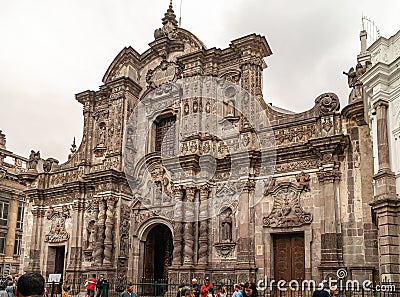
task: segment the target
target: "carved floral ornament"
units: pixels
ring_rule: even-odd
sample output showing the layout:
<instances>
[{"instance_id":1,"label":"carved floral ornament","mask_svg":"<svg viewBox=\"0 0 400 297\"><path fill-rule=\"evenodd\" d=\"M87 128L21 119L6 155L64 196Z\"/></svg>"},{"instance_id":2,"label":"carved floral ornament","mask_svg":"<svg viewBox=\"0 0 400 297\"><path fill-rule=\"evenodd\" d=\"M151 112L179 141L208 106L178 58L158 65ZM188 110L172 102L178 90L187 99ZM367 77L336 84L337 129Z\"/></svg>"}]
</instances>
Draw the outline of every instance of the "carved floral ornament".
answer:
<instances>
[{"instance_id":1,"label":"carved floral ornament","mask_svg":"<svg viewBox=\"0 0 400 297\"><path fill-rule=\"evenodd\" d=\"M297 178L301 186L299 187L291 183L283 183L274 187L266 192L273 197L274 201L272 211L268 216L263 218L263 223L265 227L279 228L298 227L312 222L312 215L304 211L300 204L300 196L303 191L310 188L307 184L310 177L305 174Z\"/></svg>"},{"instance_id":2,"label":"carved floral ornament","mask_svg":"<svg viewBox=\"0 0 400 297\"><path fill-rule=\"evenodd\" d=\"M45 242L54 243L58 243L69 240L70 234L66 230L65 225L66 219L70 218L70 209L68 205L63 205L61 209L55 210L51 205L46 212L47 219L51 221L51 225L49 233L45 235Z\"/></svg>"}]
</instances>

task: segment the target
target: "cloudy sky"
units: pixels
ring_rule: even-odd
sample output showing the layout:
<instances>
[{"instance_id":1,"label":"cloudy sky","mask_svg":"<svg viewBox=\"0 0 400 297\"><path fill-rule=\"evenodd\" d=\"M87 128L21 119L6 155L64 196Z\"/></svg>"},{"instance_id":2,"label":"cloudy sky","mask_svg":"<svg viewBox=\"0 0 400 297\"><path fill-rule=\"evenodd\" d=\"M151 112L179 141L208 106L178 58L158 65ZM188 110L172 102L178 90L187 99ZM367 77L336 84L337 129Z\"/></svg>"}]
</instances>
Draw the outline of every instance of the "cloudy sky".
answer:
<instances>
[{"instance_id":1,"label":"cloudy sky","mask_svg":"<svg viewBox=\"0 0 400 297\"><path fill-rule=\"evenodd\" d=\"M82 107L74 98L74 94L87 90L98 90L103 76L109 65L122 48L130 45L142 54L152 40L154 30L161 26L161 19L168 6L169 0L19 0L15 1L2 1L0 8L0 128L7 136L7 148L15 153L27 156L31 149L40 150L43 158L53 157L65 162L74 135L79 145L82 134ZM362 15L367 16L375 22L382 36L389 37L400 30L400 0L339 0L333 1L317 0L291 1L249 0L182 0L182 26L200 38L207 47L226 48L231 40L254 32L265 36L274 54L266 60L268 67L264 72L264 99L274 105L297 111L303 111L312 107L318 94L329 91L337 93L344 107L349 92L346 77L341 73L355 65L360 48L359 37ZM180 0L173 0L174 10L179 17Z\"/></svg>"}]
</instances>

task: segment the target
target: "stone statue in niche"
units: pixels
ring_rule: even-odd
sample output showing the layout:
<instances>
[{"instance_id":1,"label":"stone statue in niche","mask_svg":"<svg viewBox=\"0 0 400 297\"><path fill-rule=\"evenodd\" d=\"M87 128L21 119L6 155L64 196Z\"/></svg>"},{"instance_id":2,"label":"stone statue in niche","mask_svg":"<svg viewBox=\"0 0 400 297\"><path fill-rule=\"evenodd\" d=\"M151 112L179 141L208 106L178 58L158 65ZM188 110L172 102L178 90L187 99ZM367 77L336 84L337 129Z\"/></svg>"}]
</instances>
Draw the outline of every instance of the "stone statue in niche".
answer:
<instances>
[{"instance_id":1,"label":"stone statue in niche","mask_svg":"<svg viewBox=\"0 0 400 297\"><path fill-rule=\"evenodd\" d=\"M104 146L105 144L106 130L106 126L104 122L102 122L101 124L100 122L99 129L99 133L98 146Z\"/></svg>"},{"instance_id":2,"label":"stone statue in niche","mask_svg":"<svg viewBox=\"0 0 400 297\"><path fill-rule=\"evenodd\" d=\"M222 242L231 242L232 240L232 219L231 214L232 216L232 211L230 208L226 208L221 214L222 219L221 222L221 238Z\"/></svg>"},{"instance_id":3,"label":"stone statue in niche","mask_svg":"<svg viewBox=\"0 0 400 297\"><path fill-rule=\"evenodd\" d=\"M95 245L96 238L95 229L94 227L95 221L94 222L93 220L89 222L87 230L88 238L88 244L87 248L89 249L93 249Z\"/></svg>"}]
</instances>

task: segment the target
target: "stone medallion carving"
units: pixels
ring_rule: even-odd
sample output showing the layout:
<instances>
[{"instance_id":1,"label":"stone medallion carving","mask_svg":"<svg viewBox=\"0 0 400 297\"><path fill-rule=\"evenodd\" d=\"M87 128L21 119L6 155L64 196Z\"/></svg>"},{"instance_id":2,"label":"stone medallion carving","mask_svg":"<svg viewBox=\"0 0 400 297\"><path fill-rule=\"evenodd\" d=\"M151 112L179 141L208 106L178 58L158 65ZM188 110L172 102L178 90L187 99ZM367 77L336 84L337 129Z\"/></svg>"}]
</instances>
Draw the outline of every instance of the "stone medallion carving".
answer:
<instances>
[{"instance_id":1,"label":"stone medallion carving","mask_svg":"<svg viewBox=\"0 0 400 297\"><path fill-rule=\"evenodd\" d=\"M175 80L180 77L183 68L176 63L172 62L168 62L164 60L154 69L150 69L147 73L146 77L146 81L149 85L151 87L157 88L164 84Z\"/></svg>"},{"instance_id":2,"label":"stone medallion carving","mask_svg":"<svg viewBox=\"0 0 400 297\"><path fill-rule=\"evenodd\" d=\"M263 218L263 223L265 227L279 228L296 227L306 224L310 224L312 221L312 215L304 211L300 204L300 195L305 189L304 185L300 187L295 186L291 183L283 183L279 185L268 191L268 194L272 196L274 200L273 208L271 212L268 216Z\"/></svg>"},{"instance_id":3,"label":"stone medallion carving","mask_svg":"<svg viewBox=\"0 0 400 297\"><path fill-rule=\"evenodd\" d=\"M62 209L56 210L51 206L49 208L46 212L47 219L51 221L51 225L49 233L45 235L45 242L54 243L58 243L66 241L70 238L70 234L66 231L65 224L66 219L70 218L70 211L68 206L64 205Z\"/></svg>"},{"instance_id":4,"label":"stone medallion carving","mask_svg":"<svg viewBox=\"0 0 400 297\"><path fill-rule=\"evenodd\" d=\"M315 102L321 114L322 115L326 115L335 111L339 110L340 106L339 100L337 96L335 94L331 93L325 93L319 96L318 96Z\"/></svg>"}]
</instances>

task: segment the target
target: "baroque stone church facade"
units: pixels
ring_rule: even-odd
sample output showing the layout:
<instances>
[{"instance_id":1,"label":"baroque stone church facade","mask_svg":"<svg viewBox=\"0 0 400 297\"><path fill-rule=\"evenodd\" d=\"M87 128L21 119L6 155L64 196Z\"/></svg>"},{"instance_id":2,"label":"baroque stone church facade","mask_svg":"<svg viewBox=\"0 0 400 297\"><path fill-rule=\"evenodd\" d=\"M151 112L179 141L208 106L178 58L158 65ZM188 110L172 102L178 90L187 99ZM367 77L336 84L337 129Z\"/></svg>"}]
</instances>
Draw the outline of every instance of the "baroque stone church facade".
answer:
<instances>
[{"instance_id":1,"label":"baroque stone church facade","mask_svg":"<svg viewBox=\"0 0 400 297\"><path fill-rule=\"evenodd\" d=\"M225 49L207 48L195 35L178 26L171 4L148 50L140 54L131 47L124 48L109 66L98 91L85 91L76 95L77 101L82 104L84 120L83 135L79 148L74 148L67 162L61 165L54 159L42 160L32 152L28 168L21 176L25 183L28 202L24 224L22 269L46 274L61 273L70 279L84 277L89 273L103 272L111 280L169 279L171 283L188 283L192 277L212 276L213 282L231 282L264 279L265 274L272 279L316 279L336 275L338 268L345 268L351 279L375 279L379 276L378 229L370 204L374 198L372 145L369 126L366 122L361 94L340 112L339 98L334 93L324 93L316 98L310 110L297 114L264 103L262 91L262 75L266 65L264 59L273 54L264 36L253 34L236 39Z\"/></svg>"}]
</instances>

